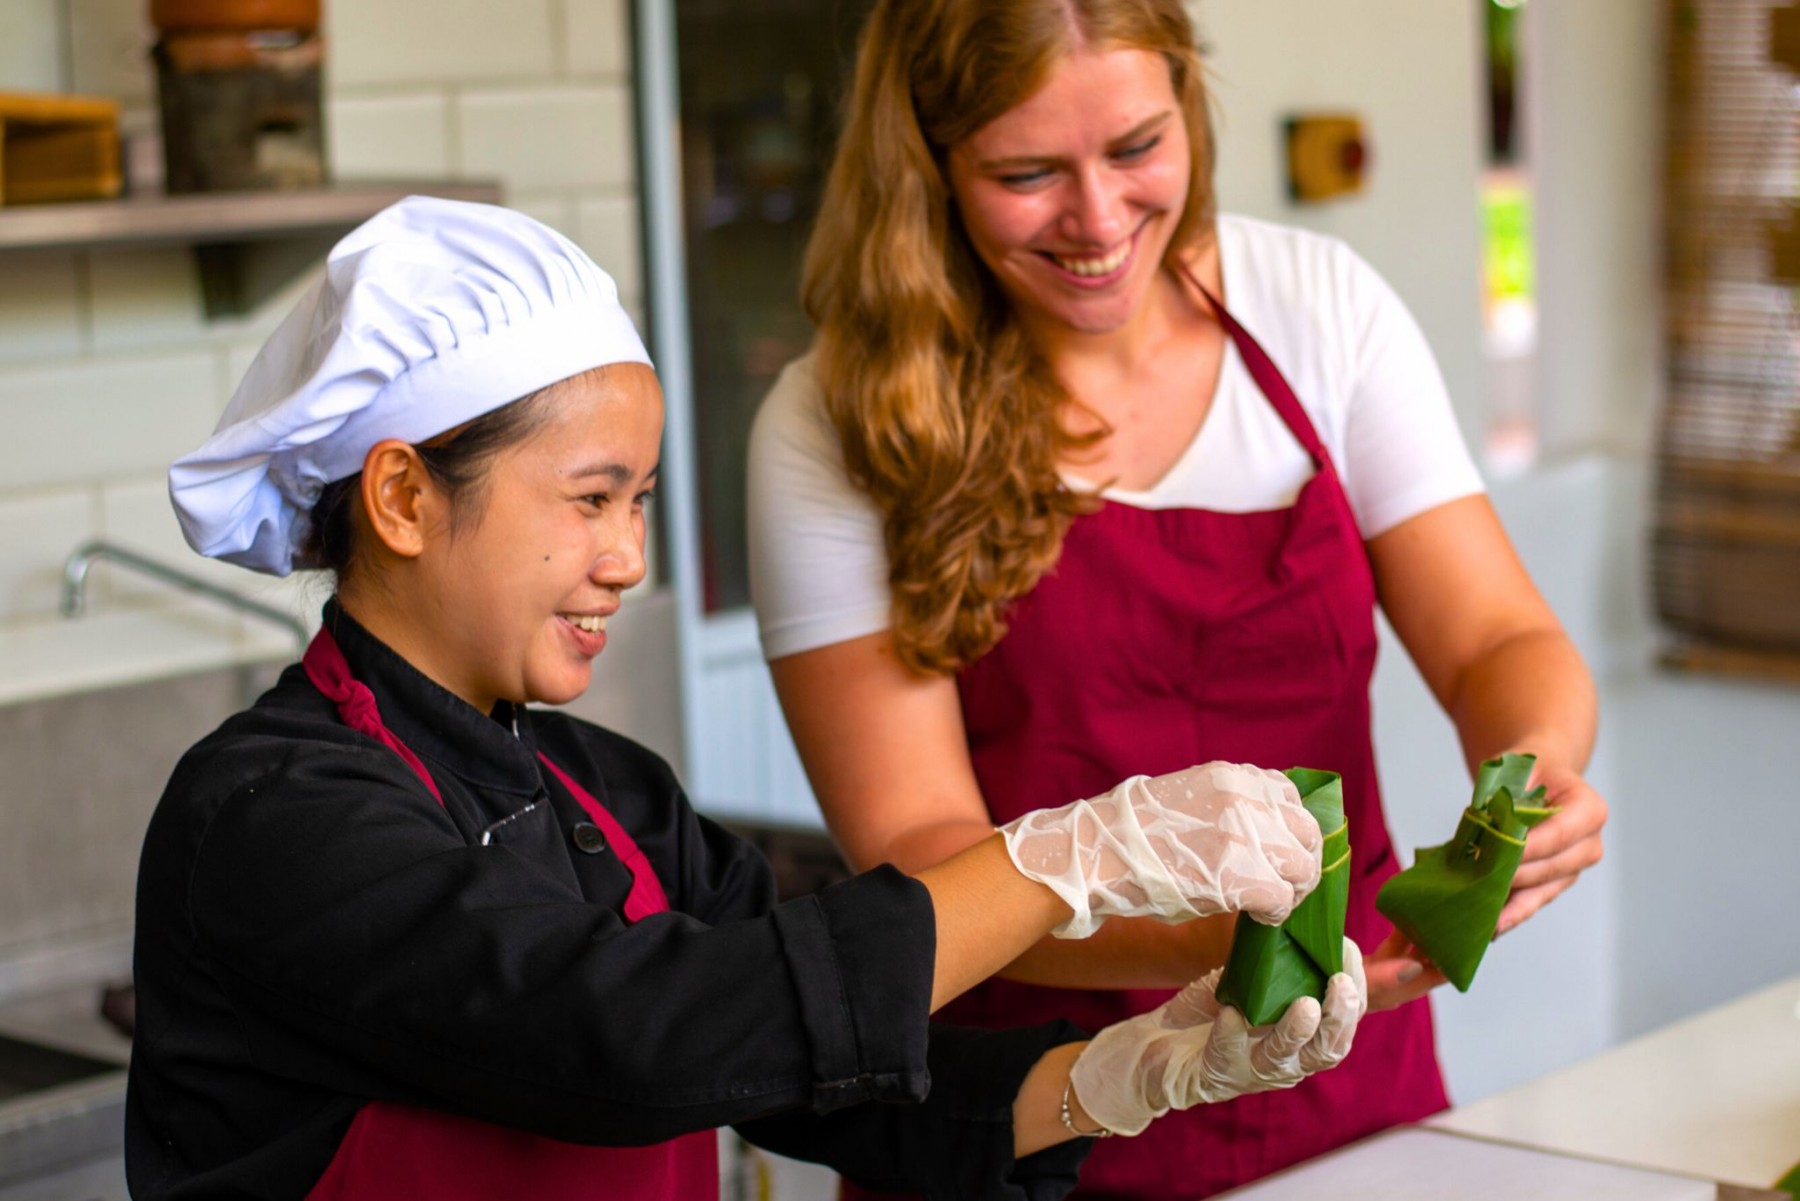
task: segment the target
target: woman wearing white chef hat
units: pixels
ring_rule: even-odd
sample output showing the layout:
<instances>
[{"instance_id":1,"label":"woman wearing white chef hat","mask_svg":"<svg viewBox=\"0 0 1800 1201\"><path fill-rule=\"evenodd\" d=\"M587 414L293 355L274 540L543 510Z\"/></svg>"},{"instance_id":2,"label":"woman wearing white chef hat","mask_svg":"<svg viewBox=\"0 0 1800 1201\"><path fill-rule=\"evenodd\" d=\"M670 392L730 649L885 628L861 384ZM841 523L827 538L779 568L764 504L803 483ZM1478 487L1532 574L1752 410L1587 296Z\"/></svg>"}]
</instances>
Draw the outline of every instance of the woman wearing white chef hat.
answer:
<instances>
[{"instance_id":1,"label":"woman wearing white chef hat","mask_svg":"<svg viewBox=\"0 0 1800 1201\"><path fill-rule=\"evenodd\" d=\"M1279 921L1318 879L1319 831L1280 775L1214 763L1029 816L916 878L885 867L798 901L774 905L770 870L755 850L692 811L666 763L622 737L528 702L566 703L584 690L622 592L643 578L644 507L655 479L663 408L645 352L606 275L566 238L501 208L410 198L353 232L251 368L213 438L171 469L171 496L196 549L269 573L328 567L338 581L317 640L267 695L192 749L175 771L148 831L140 872L136 956L139 1014L127 1112L127 1167L135 1196L689 1198L717 1195L714 1128L731 1123L770 1148L830 1163L870 1186L957 1196L1057 1197L1072 1186L1088 1132L1140 1130L1166 1110L1287 1085L1344 1057L1366 1001L1358 966L1269 1030L1248 1031L1202 980L1162 1010L1082 1041L1066 1024L992 1033L928 1025L927 1014L1053 930L1075 938L1116 914L1181 919L1234 909Z\"/></svg>"}]
</instances>

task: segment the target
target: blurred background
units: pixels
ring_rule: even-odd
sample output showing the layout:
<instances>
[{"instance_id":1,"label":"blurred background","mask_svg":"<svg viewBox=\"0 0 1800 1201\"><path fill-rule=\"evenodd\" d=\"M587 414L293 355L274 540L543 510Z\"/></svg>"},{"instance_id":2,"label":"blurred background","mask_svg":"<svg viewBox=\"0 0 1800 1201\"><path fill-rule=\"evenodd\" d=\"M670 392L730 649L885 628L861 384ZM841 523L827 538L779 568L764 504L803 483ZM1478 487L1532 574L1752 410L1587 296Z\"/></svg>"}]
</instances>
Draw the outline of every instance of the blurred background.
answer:
<instances>
[{"instance_id":1,"label":"blurred background","mask_svg":"<svg viewBox=\"0 0 1800 1201\"><path fill-rule=\"evenodd\" d=\"M0 0L0 137L99 122L116 137L115 175L63 204L0 191L0 1000L0 1006L127 978L133 872L144 823L175 758L293 657L325 594L318 581L266 581L200 561L182 543L164 494L166 464L206 436L257 348L316 270L322 246L389 199L412 190L496 198L564 230L611 272L649 334L671 404L652 581L629 599L582 711L676 760L699 806L758 832L792 864L818 864L817 814L774 702L747 605L742 507L744 440L758 400L811 334L795 302L798 260L814 210L863 0L363 0L326 6L322 24L238 47L295 92L259 100L246 181L193 187L176 147L209 112L250 112L251 101L211 99L184 33L153 24L145 0ZM1756 0L1193 0L1215 99L1220 207L1342 236L1390 280L1425 328L1510 535L1600 680L1603 734L1589 777L1614 806L1606 862L1575 890L1494 948L1473 992L1435 997L1452 1097L1467 1104L1800 970L1800 804L1800 375L1795 317L1800 39L1789 6ZM1443 841L1468 793L1452 731L1390 637L1376 684L1378 743L1396 841L1404 848ZM159 562L299 619L301 630L157 577ZM110 101L106 114L23 108L7 94ZM97 538L108 545L79 564L83 617L69 619L68 558ZM196 87L200 116L167 111L176 85ZM1318 134L1326 149L1295 153L1296 137Z\"/></svg>"}]
</instances>

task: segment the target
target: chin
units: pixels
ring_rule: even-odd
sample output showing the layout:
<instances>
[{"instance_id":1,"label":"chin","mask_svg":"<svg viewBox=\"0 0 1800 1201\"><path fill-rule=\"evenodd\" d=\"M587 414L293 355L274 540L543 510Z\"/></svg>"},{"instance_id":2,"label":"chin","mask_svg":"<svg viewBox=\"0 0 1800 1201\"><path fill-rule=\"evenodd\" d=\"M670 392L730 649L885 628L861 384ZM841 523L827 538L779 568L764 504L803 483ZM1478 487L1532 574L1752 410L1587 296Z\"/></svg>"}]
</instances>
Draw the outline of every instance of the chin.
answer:
<instances>
[{"instance_id":1,"label":"chin","mask_svg":"<svg viewBox=\"0 0 1800 1201\"><path fill-rule=\"evenodd\" d=\"M591 683L591 670L580 674L579 678L569 677L551 680L529 682L527 690L528 700L533 703L555 706L571 703L586 692Z\"/></svg>"},{"instance_id":2,"label":"chin","mask_svg":"<svg viewBox=\"0 0 1800 1201\"><path fill-rule=\"evenodd\" d=\"M1081 334L1103 334L1112 332L1126 325L1135 309L1135 303L1126 303L1100 310L1085 308L1059 314L1060 320L1069 328Z\"/></svg>"}]
</instances>

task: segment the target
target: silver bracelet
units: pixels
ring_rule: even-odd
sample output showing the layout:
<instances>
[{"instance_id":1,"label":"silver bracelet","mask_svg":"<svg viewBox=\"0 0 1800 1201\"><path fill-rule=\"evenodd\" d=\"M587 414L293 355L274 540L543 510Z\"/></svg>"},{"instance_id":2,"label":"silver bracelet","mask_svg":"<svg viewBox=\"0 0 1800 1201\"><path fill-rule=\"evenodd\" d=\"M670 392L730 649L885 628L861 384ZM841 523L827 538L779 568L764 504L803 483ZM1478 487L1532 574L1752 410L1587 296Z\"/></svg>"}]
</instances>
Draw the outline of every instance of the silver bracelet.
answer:
<instances>
[{"instance_id":1,"label":"silver bracelet","mask_svg":"<svg viewBox=\"0 0 1800 1201\"><path fill-rule=\"evenodd\" d=\"M1063 1126L1077 1137L1090 1138L1103 1138L1113 1136L1114 1132L1102 1126L1098 1130L1090 1132L1080 1130L1074 1124L1071 1107L1072 1087L1072 1078L1065 1082L1065 1086L1062 1092L1059 1115Z\"/></svg>"}]
</instances>

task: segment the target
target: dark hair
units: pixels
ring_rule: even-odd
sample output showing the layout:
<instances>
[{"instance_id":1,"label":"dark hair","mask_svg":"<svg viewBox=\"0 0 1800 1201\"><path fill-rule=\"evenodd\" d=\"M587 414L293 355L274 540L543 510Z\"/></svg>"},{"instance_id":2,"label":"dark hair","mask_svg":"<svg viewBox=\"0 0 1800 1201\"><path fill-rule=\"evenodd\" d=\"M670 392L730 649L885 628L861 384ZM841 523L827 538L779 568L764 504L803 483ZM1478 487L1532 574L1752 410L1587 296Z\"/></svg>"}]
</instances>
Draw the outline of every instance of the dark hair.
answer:
<instances>
[{"instance_id":1,"label":"dark hair","mask_svg":"<svg viewBox=\"0 0 1800 1201\"><path fill-rule=\"evenodd\" d=\"M467 520L479 517L485 500L486 469L494 457L529 438L548 420L548 399L558 386L553 384L483 415L455 429L414 446L431 477L450 499L452 537ZM312 507L296 561L302 567L330 570L341 583L351 571L356 549L356 512L359 507L361 472L327 484Z\"/></svg>"}]
</instances>

